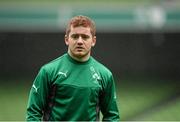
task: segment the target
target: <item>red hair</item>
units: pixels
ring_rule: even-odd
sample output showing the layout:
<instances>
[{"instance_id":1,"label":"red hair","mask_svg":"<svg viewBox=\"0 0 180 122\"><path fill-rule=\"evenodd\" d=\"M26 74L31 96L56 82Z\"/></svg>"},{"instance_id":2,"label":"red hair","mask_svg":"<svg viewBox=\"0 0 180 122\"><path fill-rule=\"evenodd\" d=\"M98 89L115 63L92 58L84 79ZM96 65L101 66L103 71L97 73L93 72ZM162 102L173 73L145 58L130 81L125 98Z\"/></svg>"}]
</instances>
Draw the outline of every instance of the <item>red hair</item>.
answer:
<instances>
[{"instance_id":1,"label":"red hair","mask_svg":"<svg viewBox=\"0 0 180 122\"><path fill-rule=\"evenodd\" d=\"M94 35L95 37L96 31L96 29L94 21L89 18L90 17L80 15L78 16L73 17L71 20L70 20L66 29L66 35L68 36L71 30L71 26L74 27L80 27L78 26L86 27L90 27L90 29L93 37Z\"/></svg>"}]
</instances>

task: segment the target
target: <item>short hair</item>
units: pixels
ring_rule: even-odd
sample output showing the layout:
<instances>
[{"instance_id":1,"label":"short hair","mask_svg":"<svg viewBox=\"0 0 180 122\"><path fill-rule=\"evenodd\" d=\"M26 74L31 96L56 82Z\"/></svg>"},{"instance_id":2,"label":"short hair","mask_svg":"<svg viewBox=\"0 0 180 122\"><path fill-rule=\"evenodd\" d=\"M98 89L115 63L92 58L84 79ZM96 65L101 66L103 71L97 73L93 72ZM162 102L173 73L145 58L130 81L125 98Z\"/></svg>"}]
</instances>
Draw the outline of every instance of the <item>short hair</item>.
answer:
<instances>
[{"instance_id":1,"label":"short hair","mask_svg":"<svg viewBox=\"0 0 180 122\"><path fill-rule=\"evenodd\" d=\"M69 22L66 29L66 35L70 35L69 34L71 30L70 30L72 25L72 27L78 27L80 26L85 27L90 27L90 30L92 34L92 36L95 36L96 32L96 29L94 21L89 18L89 17L81 15L80 15L73 17Z\"/></svg>"}]
</instances>

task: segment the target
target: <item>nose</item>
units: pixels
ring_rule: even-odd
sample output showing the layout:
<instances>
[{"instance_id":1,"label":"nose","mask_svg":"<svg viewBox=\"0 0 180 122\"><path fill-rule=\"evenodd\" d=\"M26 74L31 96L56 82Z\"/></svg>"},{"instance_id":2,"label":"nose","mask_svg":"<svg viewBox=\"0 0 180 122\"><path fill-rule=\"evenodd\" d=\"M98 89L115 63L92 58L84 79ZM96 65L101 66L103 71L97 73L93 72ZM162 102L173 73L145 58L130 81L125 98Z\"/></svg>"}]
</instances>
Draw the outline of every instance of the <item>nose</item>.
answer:
<instances>
[{"instance_id":1,"label":"nose","mask_svg":"<svg viewBox=\"0 0 180 122\"><path fill-rule=\"evenodd\" d=\"M81 36L80 35L77 41L77 44L83 44L83 40Z\"/></svg>"}]
</instances>

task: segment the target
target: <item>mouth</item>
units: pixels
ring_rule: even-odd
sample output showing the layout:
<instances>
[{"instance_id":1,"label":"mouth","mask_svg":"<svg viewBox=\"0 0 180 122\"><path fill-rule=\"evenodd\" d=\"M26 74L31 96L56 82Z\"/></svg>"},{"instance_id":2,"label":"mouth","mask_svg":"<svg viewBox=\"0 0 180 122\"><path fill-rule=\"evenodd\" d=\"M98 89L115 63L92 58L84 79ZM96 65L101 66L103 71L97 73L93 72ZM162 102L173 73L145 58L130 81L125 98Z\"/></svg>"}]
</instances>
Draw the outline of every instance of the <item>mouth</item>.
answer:
<instances>
[{"instance_id":1,"label":"mouth","mask_svg":"<svg viewBox=\"0 0 180 122\"><path fill-rule=\"evenodd\" d=\"M77 50L83 50L85 48L81 47L76 47Z\"/></svg>"},{"instance_id":2,"label":"mouth","mask_svg":"<svg viewBox=\"0 0 180 122\"><path fill-rule=\"evenodd\" d=\"M83 52L84 48L82 47L77 47L75 48L77 52Z\"/></svg>"}]
</instances>

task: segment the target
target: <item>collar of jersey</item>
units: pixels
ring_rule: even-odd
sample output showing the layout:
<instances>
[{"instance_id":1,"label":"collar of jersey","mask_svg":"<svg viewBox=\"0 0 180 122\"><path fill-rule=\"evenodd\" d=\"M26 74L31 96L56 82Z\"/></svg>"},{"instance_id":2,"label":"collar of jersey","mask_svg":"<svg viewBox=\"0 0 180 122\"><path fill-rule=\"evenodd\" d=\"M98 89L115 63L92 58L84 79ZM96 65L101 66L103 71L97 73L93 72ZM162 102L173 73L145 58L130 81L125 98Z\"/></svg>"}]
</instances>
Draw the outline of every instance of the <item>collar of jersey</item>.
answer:
<instances>
[{"instance_id":1,"label":"collar of jersey","mask_svg":"<svg viewBox=\"0 0 180 122\"><path fill-rule=\"evenodd\" d=\"M88 64L89 64L92 59L91 60L91 55L90 57L87 61L81 62L74 59L67 53L68 54L66 54L69 61L75 64L83 65Z\"/></svg>"}]
</instances>

